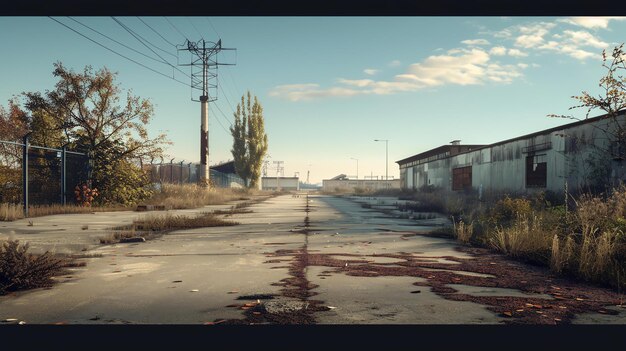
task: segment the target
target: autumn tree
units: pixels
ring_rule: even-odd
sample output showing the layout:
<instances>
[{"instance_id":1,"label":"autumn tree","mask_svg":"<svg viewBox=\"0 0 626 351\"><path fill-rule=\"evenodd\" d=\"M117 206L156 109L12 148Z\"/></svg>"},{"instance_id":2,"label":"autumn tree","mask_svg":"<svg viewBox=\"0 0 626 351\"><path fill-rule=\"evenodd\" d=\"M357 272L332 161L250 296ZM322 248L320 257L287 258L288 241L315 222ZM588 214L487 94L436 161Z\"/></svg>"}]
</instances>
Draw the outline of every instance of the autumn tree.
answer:
<instances>
[{"instance_id":1,"label":"autumn tree","mask_svg":"<svg viewBox=\"0 0 626 351\"><path fill-rule=\"evenodd\" d=\"M21 170L22 146L0 143L0 202L17 202L20 200L21 188ZM27 114L19 108L18 103L14 100L9 101L8 110L0 105L0 140L15 142L21 142L23 136L27 134L29 129L29 123Z\"/></svg>"},{"instance_id":2,"label":"autumn tree","mask_svg":"<svg viewBox=\"0 0 626 351\"><path fill-rule=\"evenodd\" d=\"M121 87L114 82L116 74L105 68L95 71L87 65L82 72L76 73L55 62L53 75L58 78L55 89L44 93L36 92L24 93L26 107L33 116L43 116L39 128L48 132L56 131L60 133L41 142L70 144L72 148L88 152L92 160L91 179L91 186L99 189L100 195L98 202L105 203L135 204L150 195L149 180L140 167L141 161L162 155L162 145L167 142L163 134L151 138L148 134L147 127L152 117L153 107L149 100L134 96L131 91L127 91L123 100Z\"/></svg>"},{"instance_id":3,"label":"autumn tree","mask_svg":"<svg viewBox=\"0 0 626 351\"><path fill-rule=\"evenodd\" d=\"M251 92L247 91L247 95L242 96L241 101L238 105L234 114L235 122L230 129L233 139L233 147L231 151L234 159L235 170L249 188L257 188L261 172L263 158L267 151L268 145L267 136L265 132L264 125L263 109L256 96L252 102Z\"/></svg>"},{"instance_id":4,"label":"autumn tree","mask_svg":"<svg viewBox=\"0 0 626 351\"><path fill-rule=\"evenodd\" d=\"M564 137L574 138L576 143L589 147L592 152L585 161L590 167L587 177L592 186L601 188L610 183L612 162L617 161L621 162L626 160L626 120L623 113L626 108L626 57L623 43L621 45L614 47L610 55L604 49L602 53L602 67L606 68L606 73L600 79L598 84L600 92L596 95L584 90L581 95L571 96L579 103L569 108L570 110L584 108L586 113L584 118L578 118L571 115L561 115L551 114L547 117L553 117L580 120L588 119L591 112L599 110L604 112L607 123L594 126L595 130L601 135L592 140L567 135Z\"/></svg>"}]
</instances>

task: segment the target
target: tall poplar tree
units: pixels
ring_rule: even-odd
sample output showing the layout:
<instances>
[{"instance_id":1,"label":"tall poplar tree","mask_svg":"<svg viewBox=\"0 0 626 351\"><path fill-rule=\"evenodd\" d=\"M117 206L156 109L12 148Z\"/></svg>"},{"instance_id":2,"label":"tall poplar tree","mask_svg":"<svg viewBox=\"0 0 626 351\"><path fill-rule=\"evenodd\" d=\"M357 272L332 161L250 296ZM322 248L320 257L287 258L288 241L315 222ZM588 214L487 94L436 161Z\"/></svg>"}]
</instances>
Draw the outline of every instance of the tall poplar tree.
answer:
<instances>
[{"instance_id":1,"label":"tall poplar tree","mask_svg":"<svg viewBox=\"0 0 626 351\"><path fill-rule=\"evenodd\" d=\"M231 151L234 159L235 170L249 188L257 188L261 172L262 162L263 158L267 152L268 145L267 136L265 132L264 125L263 108L255 95L253 100L249 90L246 95L242 96L241 101L234 114L235 122L230 130L233 137L233 147Z\"/></svg>"}]
</instances>

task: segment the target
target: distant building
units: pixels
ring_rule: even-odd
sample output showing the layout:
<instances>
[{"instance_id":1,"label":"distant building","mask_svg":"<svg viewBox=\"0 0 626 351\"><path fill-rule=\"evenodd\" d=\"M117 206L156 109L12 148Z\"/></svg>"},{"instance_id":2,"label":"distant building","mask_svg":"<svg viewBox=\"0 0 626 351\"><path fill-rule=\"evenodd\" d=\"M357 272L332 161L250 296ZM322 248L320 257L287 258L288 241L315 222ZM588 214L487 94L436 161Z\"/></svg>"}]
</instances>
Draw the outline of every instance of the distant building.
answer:
<instances>
[{"instance_id":1,"label":"distant building","mask_svg":"<svg viewBox=\"0 0 626 351\"><path fill-rule=\"evenodd\" d=\"M399 189L401 184L399 179L382 180L376 179L349 179L345 174L341 174L328 180L323 180L322 190L328 192L351 192L359 190L366 191L372 191L388 189Z\"/></svg>"},{"instance_id":2,"label":"distant building","mask_svg":"<svg viewBox=\"0 0 626 351\"><path fill-rule=\"evenodd\" d=\"M402 189L418 189L424 186L436 186L448 191L459 191L474 190L479 192L524 193L549 190L556 192L563 192L567 180L568 189L575 191L591 184L614 185L626 179L623 158L624 146L610 140L609 136L616 132L617 123L626 124L626 117L622 111L618 116L616 121L606 115L595 117L526 135L488 145L461 145L458 141L397 161L400 169L400 178Z\"/></svg>"},{"instance_id":3,"label":"distant building","mask_svg":"<svg viewBox=\"0 0 626 351\"><path fill-rule=\"evenodd\" d=\"M282 191L296 191L300 190L300 183L298 177L261 177L261 190Z\"/></svg>"}]
</instances>

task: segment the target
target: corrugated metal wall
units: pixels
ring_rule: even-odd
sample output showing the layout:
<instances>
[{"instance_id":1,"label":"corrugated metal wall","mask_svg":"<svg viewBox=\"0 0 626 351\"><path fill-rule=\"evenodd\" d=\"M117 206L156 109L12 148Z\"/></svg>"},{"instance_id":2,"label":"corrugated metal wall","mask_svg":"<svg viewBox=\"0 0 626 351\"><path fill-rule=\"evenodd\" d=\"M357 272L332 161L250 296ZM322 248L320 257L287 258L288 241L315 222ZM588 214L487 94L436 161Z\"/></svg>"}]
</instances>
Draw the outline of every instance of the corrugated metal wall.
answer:
<instances>
[{"instance_id":1,"label":"corrugated metal wall","mask_svg":"<svg viewBox=\"0 0 626 351\"><path fill-rule=\"evenodd\" d=\"M582 186L589 178L589 157L598 149L608 148L608 139L603 131L612 126L612 122L606 119L537 134L528 137L490 146L446 158L400 169L402 187L416 189L428 185L440 187L448 191L452 191L452 170L456 168L472 166L472 188L477 190L481 185L484 191L520 193L547 190L556 192L563 191L566 179L571 188ZM533 188L527 186L526 171L527 157L538 155L546 161L546 187ZM624 179L626 172L623 162L612 162L612 179Z\"/></svg>"}]
</instances>

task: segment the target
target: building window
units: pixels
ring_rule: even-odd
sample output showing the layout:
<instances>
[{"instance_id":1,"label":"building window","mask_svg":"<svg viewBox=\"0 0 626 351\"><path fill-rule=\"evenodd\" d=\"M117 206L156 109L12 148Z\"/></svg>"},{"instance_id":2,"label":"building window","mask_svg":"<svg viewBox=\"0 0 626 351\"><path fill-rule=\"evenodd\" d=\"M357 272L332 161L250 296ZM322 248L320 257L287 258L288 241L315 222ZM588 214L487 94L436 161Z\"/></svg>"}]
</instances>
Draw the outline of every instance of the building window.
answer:
<instances>
[{"instance_id":1,"label":"building window","mask_svg":"<svg viewBox=\"0 0 626 351\"><path fill-rule=\"evenodd\" d=\"M455 168L452 171L452 176L453 180L452 185L452 190L462 190L471 188L472 182L472 166L463 167Z\"/></svg>"},{"instance_id":2,"label":"building window","mask_svg":"<svg viewBox=\"0 0 626 351\"><path fill-rule=\"evenodd\" d=\"M529 188L542 187L546 187L547 181L547 166L546 155L545 154L541 155L534 155L526 157L526 187Z\"/></svg>"}]
</instances>

